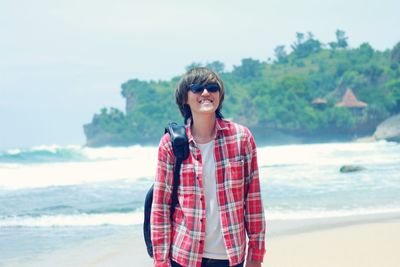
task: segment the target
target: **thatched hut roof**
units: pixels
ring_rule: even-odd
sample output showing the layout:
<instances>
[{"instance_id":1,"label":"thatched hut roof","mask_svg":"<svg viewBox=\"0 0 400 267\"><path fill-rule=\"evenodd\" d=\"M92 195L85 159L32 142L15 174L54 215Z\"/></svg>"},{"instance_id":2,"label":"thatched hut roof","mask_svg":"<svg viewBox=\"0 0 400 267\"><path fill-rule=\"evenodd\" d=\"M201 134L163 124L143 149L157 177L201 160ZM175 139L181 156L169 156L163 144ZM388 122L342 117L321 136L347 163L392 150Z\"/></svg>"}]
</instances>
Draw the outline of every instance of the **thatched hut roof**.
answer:
<instances>
[{"instance_id":1,"label":"thatched hut roof","mask_svg":"<svg viewBox=\"0 0 400 267\"><path fill-rule=\"evenodd\" d=\"M358 100L354 94L351 89L347 89L342 99L342 101L337 103L336 106L337 107L359 108L363 108L367 106L368 106L368 104L364 102Z\"/></svg>"},{"instance_id":2,"label":"thatched hut roof","mask_svg":"<svg viewBox=\"0 0 400 267\"><path fill-rule=\"evenodd\" d=\"M317 105L323 105L327 104L327 101L325 99L321 98L315 98L312 102L312 104Z\"/></svg>"}]
</instances>

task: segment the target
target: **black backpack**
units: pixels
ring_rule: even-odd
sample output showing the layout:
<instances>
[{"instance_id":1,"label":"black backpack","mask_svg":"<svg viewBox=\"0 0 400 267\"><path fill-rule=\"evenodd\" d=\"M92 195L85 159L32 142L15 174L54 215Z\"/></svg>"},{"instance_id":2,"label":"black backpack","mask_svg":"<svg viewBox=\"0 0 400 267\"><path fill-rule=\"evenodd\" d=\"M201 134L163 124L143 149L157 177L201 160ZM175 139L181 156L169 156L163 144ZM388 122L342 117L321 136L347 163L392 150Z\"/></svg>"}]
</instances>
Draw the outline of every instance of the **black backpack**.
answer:
<instances>
[{"instance_id":1,"label":"black backpack","mask_svg":"<svg viewBox=\"0 0 400 267\"><path fill-rule=\"evenodd\" d=\"M186 134L186 130L184 125L179 125L175 123L170 123L166 129L165 127L165 133L169 133L172 142L173 152L175 156L174 175L172 197L172 201L170 209L170 219L172 220L175 207L178 202L177 191L179 186L180 170L181 164L189 155L189 149L188 140ZM150 219L153 196L153 189L154 185L152 185L146 195L144 207L144 217L143 232L148 254L151 257L153 257L153 248L151 240L151 232Z\"/></svg>"}]
</instances>

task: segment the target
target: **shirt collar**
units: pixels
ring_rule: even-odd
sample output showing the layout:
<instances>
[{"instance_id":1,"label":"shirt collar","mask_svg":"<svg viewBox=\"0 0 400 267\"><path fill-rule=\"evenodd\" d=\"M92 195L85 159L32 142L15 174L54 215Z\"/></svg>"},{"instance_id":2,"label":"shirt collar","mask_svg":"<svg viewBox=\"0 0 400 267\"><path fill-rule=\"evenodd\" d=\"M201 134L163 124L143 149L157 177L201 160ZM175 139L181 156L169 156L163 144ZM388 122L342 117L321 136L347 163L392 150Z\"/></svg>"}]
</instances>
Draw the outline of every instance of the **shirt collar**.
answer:
<instances>
[{"instance_id":1,"label":"shirt collar","mask_svg":"<svg viewBox=\"0 0 400 267\"><path fill-rule=\"evenodd\" d=\"M217 118L216 119L216 136L218 136L219 135L221 131L225 130L228 128L225 121L223 119ZM187 135L189 143L192 142L194 142L194 140L193 136L191 132L191 126L190 128L191 123L191 119L190 117L187 121L186 128Z\"/></svg>"}]
</instances>

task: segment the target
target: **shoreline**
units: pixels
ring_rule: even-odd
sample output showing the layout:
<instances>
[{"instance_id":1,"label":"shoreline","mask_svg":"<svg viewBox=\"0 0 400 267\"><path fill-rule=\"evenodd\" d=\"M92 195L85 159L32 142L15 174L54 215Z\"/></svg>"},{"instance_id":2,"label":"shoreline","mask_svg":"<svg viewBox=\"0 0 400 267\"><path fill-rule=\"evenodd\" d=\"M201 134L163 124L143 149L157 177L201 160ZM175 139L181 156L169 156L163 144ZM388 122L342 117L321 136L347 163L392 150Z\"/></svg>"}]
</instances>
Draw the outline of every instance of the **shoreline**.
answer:
<instances>
[{"instance_id":1,"label":"shoreline","mask_svg":"<svg viewBox=\"0 0 400 267\"><path fill-rule=\"evenodd\" d=\"M292 266L296 267L305 266L396 266L393 262L400 263L400 255L393 254L393 250L400 246L400 212L393 213L360 215L342 217L301 220L267 220L267 252L262 266ZM14 260L0 266L5 267L32 267L39 266L44 267L57 266L64 267L68 266L119 267L131 266L152 267L152 260L147 254L140 227L135 226L126 231L104 237L86 241L71 247L43 253L29 259L19 260ZM363 265L357 265L358 259Z\"/></svg>"},{"instance_id":2,"label":"shoreline","mask_svg":"<svg viewBox=\"0 0 400 267\"><path fill-rule=\"evenodd\" d=\"M255 137L256 142L258 148L263 147L269 147L290 146L313 145L336 144L349 144L372 143L387 142L393 143L400 144L400 142L395 140L385 139L377 139L370 135L366 135L368 136L363 136L351 138L342 138L322 139L318 139L295 141L288 141L272 140L270 139L266 140ZM96 145L89 145L86 143L79 145L83 148L89 148L98 149L110 147L115 148L123 148L135 146L148 147L157 147L159 143L138 143L116 144L111 144L107 143Z\"/></svg>"}]
</instances>

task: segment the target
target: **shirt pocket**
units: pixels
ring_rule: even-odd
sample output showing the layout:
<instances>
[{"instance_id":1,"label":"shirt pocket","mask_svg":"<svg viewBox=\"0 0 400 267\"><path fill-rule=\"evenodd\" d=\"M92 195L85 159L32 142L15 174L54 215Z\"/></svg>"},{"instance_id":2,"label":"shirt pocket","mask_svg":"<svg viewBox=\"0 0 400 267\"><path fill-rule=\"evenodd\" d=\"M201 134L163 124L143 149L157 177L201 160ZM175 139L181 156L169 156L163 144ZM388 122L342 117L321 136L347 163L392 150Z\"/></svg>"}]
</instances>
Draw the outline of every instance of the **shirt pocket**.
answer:
<instances>
[{"instance_id":1,"label":"shirt pocket","mask_svg":"<svg viewBox=\"0 0 400 267\"><path fill-rule=\"evenodd\" d=\"M242 160L231 160L233 161L229 161L224 183L225 189L230 193L228 196L230 202L234 201L235 202L242 202L243 200L244 186L244 161Z\"/></svg>"},{"instance_id":2,"label":"shirt pocket","mask_svg":"<svg viewBox=\"0 0 400 267\"><path fill-rule=\"evenodd\" d=\"M187 190L192 186L194 185L194 179L196 175L195 173L194 166L193 164L182 164L180 167L180 186Z\"/></svg>"},{"instance_id":3,"label":"shirt pocket","mask_svg":"<svg viewBox=\"0 0 400 267\"><path fill-rule=\"evenodd\" d=\"M191 213L193 208L197 205L196 203L197 193L196 195L197 190L195 182L195 176L196 176L193 164L182 164L180 172L180 184L178 188L178 200L180 208L184 216Z\"/></svg>"}]
</instances>

